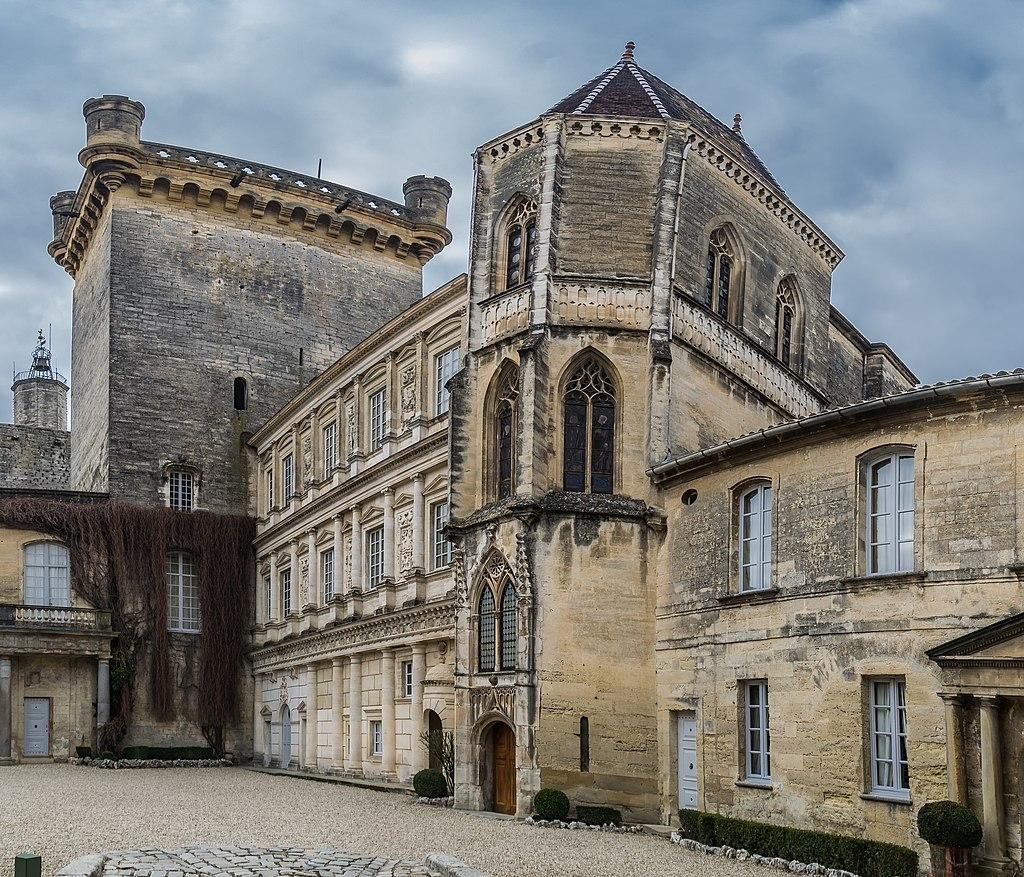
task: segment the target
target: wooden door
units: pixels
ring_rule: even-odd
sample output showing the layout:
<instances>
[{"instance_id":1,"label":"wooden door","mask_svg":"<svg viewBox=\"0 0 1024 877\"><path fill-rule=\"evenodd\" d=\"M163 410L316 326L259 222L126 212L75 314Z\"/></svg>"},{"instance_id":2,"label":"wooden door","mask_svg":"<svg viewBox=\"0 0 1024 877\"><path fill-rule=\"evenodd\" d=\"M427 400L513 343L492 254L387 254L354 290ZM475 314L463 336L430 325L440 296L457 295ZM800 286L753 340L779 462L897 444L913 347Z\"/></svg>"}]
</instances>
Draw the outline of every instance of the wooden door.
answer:
<instances>
[{"instance_id":1,"label":"wooden door","mask_svg":"<svg viewBox=\"0 0 1024 877\"><path fill-rule=\"evenodd\" d=\"M516 792L515 769L516 765L515 736L512 730L504 724L497 724L492 733L492 746L493 758L492 771L494 786L494 808L496 812L514 815L516 811Z\"/></svg>"},{"instance_id":2,"label":"wooden door","mask_svg":"<svg viewBox=\"0 0 1024 877\"><path fill-rule=\"evenodd\" d=\"M50 755L50 700L46 698L24 698L24 735L23 754L29 757Z\"/></svg>"}]
</instances>

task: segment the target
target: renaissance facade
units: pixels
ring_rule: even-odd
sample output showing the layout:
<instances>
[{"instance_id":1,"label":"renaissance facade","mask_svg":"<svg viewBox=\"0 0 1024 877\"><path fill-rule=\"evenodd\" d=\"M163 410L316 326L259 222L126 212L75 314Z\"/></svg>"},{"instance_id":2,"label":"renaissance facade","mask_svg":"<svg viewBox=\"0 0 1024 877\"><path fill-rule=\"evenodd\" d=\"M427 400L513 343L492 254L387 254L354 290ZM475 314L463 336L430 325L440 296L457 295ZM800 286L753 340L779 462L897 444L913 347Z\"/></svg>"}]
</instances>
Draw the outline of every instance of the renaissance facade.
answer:
<instances>
[{"instance_id":1,"label":"renaissance facade","mask_svg":"<svg viewBox=\"0 0 1024 877\"><path fill-rule=\"evenodd\" d=\"M1021 373L924 386L886 344L868 341L831 303L831 276L844 254L790 199L745 139L738 115L730 128L635 62L631 43L616 63L538 117L476 149L468 274L419 299L419 268L446 243L447 183L434 177L409 178L404 205L277 169L138 139L142 105L114 96L87 102L86 177L78 193L55 196L55 258L76 275L71 487L187 512L246 513L256 517L244 714L226 733L235 752L268 766L402 784L431 761L430 731L453 735L455 806L526 815L540 787L562 788L574 802L618 806L631 822L671 822L681 806L923 847L913 819L920 804L948 796L971 804L986 826L979 866L997 874L1021 862L1021 533ZM208 559L176 553L167 580L178 640L203 635L216 597L199 587ZM187 738L205 725L187 706L171 726L142 702L130 739ZM165 363L167 338L190 341L188 363ZM158 379L142 391L135 376L139 356ZM171 653L185 679L189 644L175 641Z\"/></svg>"}]
</instances>

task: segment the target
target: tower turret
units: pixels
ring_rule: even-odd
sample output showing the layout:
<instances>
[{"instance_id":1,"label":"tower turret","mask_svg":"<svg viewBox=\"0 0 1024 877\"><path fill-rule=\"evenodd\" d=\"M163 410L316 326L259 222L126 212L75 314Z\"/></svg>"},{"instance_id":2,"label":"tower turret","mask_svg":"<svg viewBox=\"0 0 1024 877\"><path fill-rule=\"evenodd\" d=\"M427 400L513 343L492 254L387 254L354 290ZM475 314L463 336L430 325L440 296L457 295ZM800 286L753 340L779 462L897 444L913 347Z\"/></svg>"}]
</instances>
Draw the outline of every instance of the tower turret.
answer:
<instances>
[{"instance_id":1,"label":"tower turret","mask_svg":"<svg viewBox=\"0 0 1024 877\"><path fill-rule=\"evenodd\" d=\"M140 137L142 123L145 117L145 109L142 103L121 95L105 95L85 101L82 113L86 119L87 139L86 145L79 153L79 162L86 168L91 171L112 191L119 187L124 178L124 172L139 167L141 147Z\"/></svg>"},{"instance_id":2,"label":"tower turret","mask_svg":"<svg viewBox=\"0 0 1024 877\"><path fill-rule=\"evenodd\" d=\"M40 329L30 369L15 373L12 388L14 395L14 423L18 426L37 427L61 431L67 431L67 401L68 387L66 379L52 368L51 354L42 331Z\"/></svg>"},{"instance_id":3,"label":"tower turret","mask_svg":"<svg viewBox=\"0 0 1024 877\"><path fill-rule=\"evenodd\" d=\"M452 189L450 183L442 178L417 175L407 179L403 186L406 207L412 212L415 219L421 222L426 222L442 226L446 226L447 211Z\"/></svg>"}]
</instances>

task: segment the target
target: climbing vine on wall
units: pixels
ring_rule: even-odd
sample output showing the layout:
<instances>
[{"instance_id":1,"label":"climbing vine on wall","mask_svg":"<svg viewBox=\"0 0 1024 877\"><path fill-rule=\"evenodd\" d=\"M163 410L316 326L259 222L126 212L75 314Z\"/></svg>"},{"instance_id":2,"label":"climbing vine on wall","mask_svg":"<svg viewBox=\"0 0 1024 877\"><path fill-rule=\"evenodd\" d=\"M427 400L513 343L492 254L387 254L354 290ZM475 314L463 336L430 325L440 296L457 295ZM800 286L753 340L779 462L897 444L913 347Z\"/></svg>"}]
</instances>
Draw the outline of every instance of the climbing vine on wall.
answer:
<instances>
[{"instance_id":1,"label":"climbing vine on wall","mask_svg":"<svg viewBox=\"0 0 1024 877\"><path fill-rule=\"evenodd\" d=\"M131 728L139 680L148 665L154 716L163 722L174 718L176 713L165 571L168 550L190 551L198 564L202 627L198 639L197 718L209 742L219 751L225 726L239 720L242 681L248 650L248 633L252 618L253 542L256 527L252 518L199 511L183 512L112 501L90 503L61 501L34 497L0 498L0 525L51 534L69 547L72 589L93 606L110 612L114 634L111 716L98 742L101 750L117 750Z\"/></svg>"}]
</instances>

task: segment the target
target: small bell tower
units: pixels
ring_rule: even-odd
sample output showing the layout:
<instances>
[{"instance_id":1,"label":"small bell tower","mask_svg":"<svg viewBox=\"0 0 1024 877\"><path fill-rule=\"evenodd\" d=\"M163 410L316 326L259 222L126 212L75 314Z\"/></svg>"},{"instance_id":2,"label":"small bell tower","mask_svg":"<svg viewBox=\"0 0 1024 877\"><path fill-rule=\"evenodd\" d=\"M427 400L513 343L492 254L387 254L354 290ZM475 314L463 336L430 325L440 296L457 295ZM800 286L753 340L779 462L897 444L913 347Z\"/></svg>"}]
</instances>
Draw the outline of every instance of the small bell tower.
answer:
<instances>
[{"instance_id":1,"label":"small bell tower","mask_svg":"<svg viewBox=\"0 0 1024 877\"><path fill-rule=\"evenodd\" d=\"M31 368L15 373L12 388L14 396L14 425L19 426L36 427L67 432L67 403L68 385L65 377L52 368L51 351L41 328L33 354Z\"/></svg>"}]
</instances>

